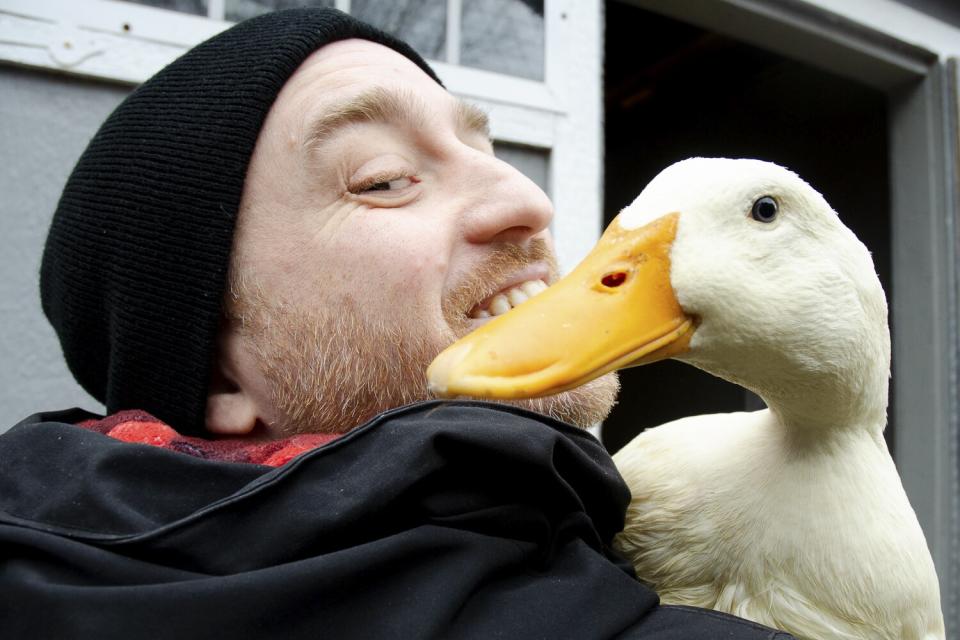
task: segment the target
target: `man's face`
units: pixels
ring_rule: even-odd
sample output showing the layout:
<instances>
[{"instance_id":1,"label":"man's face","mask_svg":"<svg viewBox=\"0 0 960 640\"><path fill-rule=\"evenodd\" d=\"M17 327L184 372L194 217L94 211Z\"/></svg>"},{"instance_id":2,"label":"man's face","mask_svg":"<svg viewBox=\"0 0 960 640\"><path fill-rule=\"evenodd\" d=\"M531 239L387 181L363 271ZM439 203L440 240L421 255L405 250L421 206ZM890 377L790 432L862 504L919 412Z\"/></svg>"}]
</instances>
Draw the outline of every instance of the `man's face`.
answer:
<instances>
[{"instance_id":1,"label":"man's face","mask_svg":"<svg viewBox=\"0 0 960 640\"><path fill-rule=\"evenodd\" d=\"M249 167L236 234L226 321L218 341L219 357L230 388L244 393L256 412L256 429L269 438L296 432L345 432L384 409L427 398L424 371L438 351L487 320L480 316L501 311L502 301L489 308L494 295L557 278L549 227L553 208L544 193L524 176L493 156L484 116L459 102L407 59L388 48L360 39L329 44L308 58L282 89L265 122ZM611 376L578 390L526 405L571 422L588 424L603 418L614 402L618 383Z\"/></svg>"}]
</instances>

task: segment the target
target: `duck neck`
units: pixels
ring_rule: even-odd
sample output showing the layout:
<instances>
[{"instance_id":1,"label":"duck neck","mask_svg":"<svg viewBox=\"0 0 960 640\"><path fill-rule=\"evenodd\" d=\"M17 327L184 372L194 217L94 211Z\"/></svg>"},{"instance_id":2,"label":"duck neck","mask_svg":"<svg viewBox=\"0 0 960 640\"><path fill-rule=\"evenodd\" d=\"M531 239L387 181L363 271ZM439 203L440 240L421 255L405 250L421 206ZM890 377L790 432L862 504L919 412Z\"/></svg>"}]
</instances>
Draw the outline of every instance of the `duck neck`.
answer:
<instances>
[{"instance_id":1,"label":"duck neck","mask_svg":"<svg viewBox=\"0 0 960 640\"><path fill-rule=\"evenodd\" d=\"M814 441L822 441L832 434L843 435L864 431L878 438L885 428L887 417L889 368L875 358L864 357L846 367L793 376L789 379L778 380L776 384L758 384L752 390L762 397L781 425L789 432Z\"/></svg>"}]
</instances>

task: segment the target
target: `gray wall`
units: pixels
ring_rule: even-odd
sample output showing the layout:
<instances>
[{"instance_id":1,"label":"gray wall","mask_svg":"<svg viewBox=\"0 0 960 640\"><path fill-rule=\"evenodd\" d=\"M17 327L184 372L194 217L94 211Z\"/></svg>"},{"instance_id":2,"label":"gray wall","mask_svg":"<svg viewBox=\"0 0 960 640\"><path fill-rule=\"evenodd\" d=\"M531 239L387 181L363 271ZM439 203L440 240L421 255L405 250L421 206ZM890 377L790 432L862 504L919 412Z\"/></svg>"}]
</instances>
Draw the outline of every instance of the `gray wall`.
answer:
<instances>
[{"instance_id":1,"label":"gray wall","mask_svg":"<svg viewBox=\"0 0 960 640\"><path fill-rule=\"evenodd\" d=\"M41 312L38 291L38 277L41 252L52 212L70 170L101 122L130 90L126 87L80 80L54 74L0 65L0 432L33 413L77 406L98 412L103 408L77 385L64 364L57 338Z\"/></svg>"}]
</instances>

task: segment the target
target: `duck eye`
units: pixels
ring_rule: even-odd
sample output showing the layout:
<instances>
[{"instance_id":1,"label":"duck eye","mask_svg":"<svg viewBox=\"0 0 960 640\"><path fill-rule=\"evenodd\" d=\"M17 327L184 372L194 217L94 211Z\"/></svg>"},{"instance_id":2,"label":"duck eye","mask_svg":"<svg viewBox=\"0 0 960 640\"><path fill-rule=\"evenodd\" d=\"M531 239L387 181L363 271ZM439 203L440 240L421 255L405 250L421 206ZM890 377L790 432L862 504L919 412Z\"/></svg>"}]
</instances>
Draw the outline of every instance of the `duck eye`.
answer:
<instances>
[{"instance_id":1,"label":"duck eye","mask_svg":"<svg viewBox=\"0 0 960 640\"><path fill-rule=\"evenodd\" d=\"M771 223L776 219L778 211L778 203L772 196L763 196L754 202L752 208L752 216L754 220L765 223Z\"/></svg>"}]
</instances>

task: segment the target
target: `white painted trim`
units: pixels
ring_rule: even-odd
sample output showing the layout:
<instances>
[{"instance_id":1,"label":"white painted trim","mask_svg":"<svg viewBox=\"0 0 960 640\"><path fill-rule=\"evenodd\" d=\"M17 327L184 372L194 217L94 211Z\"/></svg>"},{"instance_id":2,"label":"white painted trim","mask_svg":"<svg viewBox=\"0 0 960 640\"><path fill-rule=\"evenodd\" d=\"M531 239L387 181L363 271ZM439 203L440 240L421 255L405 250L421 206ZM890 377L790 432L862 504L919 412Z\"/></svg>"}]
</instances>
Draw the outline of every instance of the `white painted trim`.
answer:
<instances>
[{"instance_id":1,"label":"white painted trim","mask_svg":"<svg viewBox=\"0 0 960 640\"><path fill-rule=\"evenodd\" d=\"M458 65L460 60L461 32L462 12L462 4L461 0L447 0L446 23L446 63L453 65Z\"/></svg>"},{"instance_id":2,"label":"white painted trim","mask_svg":"<svg viewBox=\"0 0 960 640\"><path fill-rule=\"evenodd\" d=\"M553 112L543 111L496 101L480 99L453 91L453 93L478 106L490 116L491 124L491 137L496 141L541 148L552 149L557 142L556 133L561 116Z\"/></svg>"},{"instance_id":3,"label":"white painted trim","mask_svg":"<svg viewBox=\"0 0 960 640\"><path fill-rule=\"evenodd\" d=\"M603 114L602 109L603 13L601 0L548 0L545 4L546 39L545 78L557 115L554 121L554 143L551 154L550 171L551 194L556 211L553 229L559 263L562 271L567 272L581 260L597 242L603 229L602 190L602 169L603 161L602 132Z\"/></svg>"},{"instance_id":4,"label":"white painted trim","mask_svg":"<svg viewBox=\"0 0 960 640\"><path fill-rule=\"evenodd\" d=\"M500 103L520 105L541 111L559 113L564 112L556 95L549 85L543 83L469 67L453 65L439 61L429 60L430 64L449 90L458 95Z\"/></svg>"},{"instance_id":5,"label":"white painted trim","mask_svg":"<svg viewBox=\"0 0 960 640\"><path fill-rule=\"evenodd\" d=\"M225 0L207 0L208 4L208 12L207 14L209 18L217 20L225 20Z\"/></svg>"},{"instance_id":6,"label":"white painted trim","mask_svg":"<svg viewBox=\"0 0 960 640\"><path fill-rule=\"evenodd\" d=\"M185 50L227 28L232 23L132 3L108 0L0 0L0 15L7 14L46 23L67 25L80 30L119 36L127 39L180 47Z\"/></svg>"},{"instance_id":7,"label":"white painted trim","mask_svg":"<svg viewBox=\"0 0 960 640\"><path fill-rule=\"evenodd\" d=\"M18 64L48 69L81 76L132 83L140 83L185 51L182 45L136 39L62 22L54 22L0 13L0 59ZM127 18L133 29L137 29L140 23L137 18Z\"/></svg>"},{"instance_id":8,"label":"white painted trim","mask_svg":"<svg viewBox=\"0 0 960 640\"><path fill-rule=\"evenodd\" d=\"M142 82L194 45L229 27L229 22L112 0L0 0L0 60L82 76L136 84ZM554 146L555 119L563 112L556 97L547 84L439 61L429 61L450 91L478 103L495 116L493 135L502 141L549 148ZM349 10L349 0L337 0L337 8Z\"/></svg>"}]
</instances>

